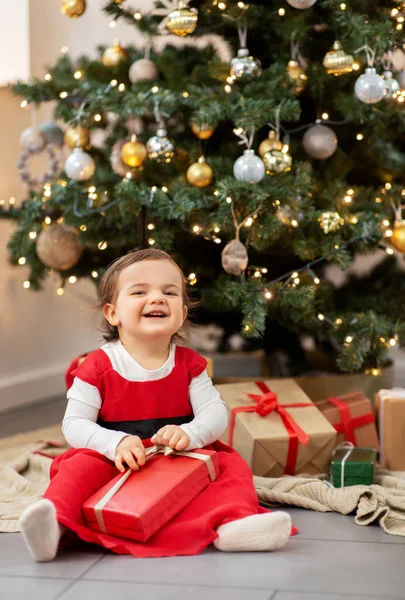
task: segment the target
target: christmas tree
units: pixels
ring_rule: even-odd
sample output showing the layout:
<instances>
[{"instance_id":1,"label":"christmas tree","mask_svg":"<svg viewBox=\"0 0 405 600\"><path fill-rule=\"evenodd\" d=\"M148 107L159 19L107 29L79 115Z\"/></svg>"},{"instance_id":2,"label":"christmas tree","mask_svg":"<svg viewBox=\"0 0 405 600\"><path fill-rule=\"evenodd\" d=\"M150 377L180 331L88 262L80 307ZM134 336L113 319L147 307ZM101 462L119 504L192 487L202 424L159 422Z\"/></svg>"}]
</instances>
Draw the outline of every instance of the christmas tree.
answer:
<instances>
[{"instance_id":1,"label":"christmas tree","mask_svg":"<svg viewBox=\"0 0 405 600\"><path fill-rule=\"evenodd\" d=\"M142 32L143 47L124 47L118 43L100 49L97 61L84 56L74 62L64 54L43 79L13 86L25 107L56 100L55 120L24 131L21 139L24 149L18 168L30 192L20 206L0 206L0 217L15 219L18 228L9 243L11 263L31 266L26 286L37 291L50 270L60 274L59 294L66 284L84 276L97 281L110 261L130 250L154 246L172 253L184 270L194 297L203 299L200 321L216 319L228 332L239 328L254 347L286 347L297 368L303 356L298 340L307 333L332 354L340 370L378 373L391 347L405 340L405 330L401 310L404 296L395 260L405 252L405 223L401 216L405 155L401 147L404 131L405 57L401 49L405 9L401 2L354 0L350 4L333 0L242 1L163 0L147 11L132 5L132 0L116 0L106 3L104 10L111 22L123 19ZM393 255L365 281L350 280L339 290L323 275L328 264L345 270L357 256L382 249ZM50 167L42 177L32 177L27 162L31 154L46 152ZM78 19L86 9L86 0L62 0L62 13ZM58 150L62 145L72 151L63 166L58 164Z\"/></svg>"}]
</instances>

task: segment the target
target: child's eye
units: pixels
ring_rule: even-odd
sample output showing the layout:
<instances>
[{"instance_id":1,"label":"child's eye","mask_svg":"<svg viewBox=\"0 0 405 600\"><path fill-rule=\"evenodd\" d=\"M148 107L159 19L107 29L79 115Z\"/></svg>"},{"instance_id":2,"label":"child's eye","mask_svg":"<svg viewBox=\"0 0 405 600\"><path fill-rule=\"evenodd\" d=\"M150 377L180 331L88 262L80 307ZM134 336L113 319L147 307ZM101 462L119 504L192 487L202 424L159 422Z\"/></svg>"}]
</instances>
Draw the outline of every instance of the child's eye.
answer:
<instances>
[{"instance_id":1,"label":"child's eye","mask_svg":"<svg viewBox=\"0 0 405 600\"><path fill-rule=\"evenodd\" d=\"M173 292L165 292L167 296L168 295L177 296L177 293Z\"/></svg>"},{"instance_id":2,"label":"child's eye","mask_svg":"<svg viewBox=\"0 0 405 600\"><path fill-rule=\"evenodd\" d=\"M141 295L145 293L146 292L141 291L137 291L135 292L134 292L130 295Z\"/></svg>"}]
</instances>

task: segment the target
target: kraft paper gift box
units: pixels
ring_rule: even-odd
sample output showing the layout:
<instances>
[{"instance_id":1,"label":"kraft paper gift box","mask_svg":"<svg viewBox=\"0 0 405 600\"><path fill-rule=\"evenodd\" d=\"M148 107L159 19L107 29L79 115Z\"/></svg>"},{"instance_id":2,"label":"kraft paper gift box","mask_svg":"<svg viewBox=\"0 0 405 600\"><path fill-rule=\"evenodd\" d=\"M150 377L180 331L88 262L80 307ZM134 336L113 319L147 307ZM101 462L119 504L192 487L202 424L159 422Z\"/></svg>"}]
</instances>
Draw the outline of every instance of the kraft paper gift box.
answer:
<instances>
[{"instance_id":1,"label":"kraft paper gift box","mask_svg":"<svg viewBox=\"0 0 405 600\"><path fill-rule=\"evenodd\" d=\"M397 471L405 470L405 388L393 388L391 389L381 389L375 396L375 403L377 420L380 439L380 451L379 462L381 466L391 470Z\"/></svg>"},{"instance_id":2,"label":"kraft paper gift box","mask_svg":"<svg viewBox=\"0 0 405 600\"><path fill-rule=\"evenodd\" d=\"M218 391L230 410L231 415L227 431L220 439L225 443L230 443L248 463L254 475L276 477L286 474L302 473L315 474L328 472L332 454L336 444L336 431L296 383L291 379L276 379L260 381L230 384L217 386Z\"/></svg>"},{"instance_id":3,"label":"kraft paper gift box","mask_svg":"<svg viewBox=\"0 0 405 600\"><path fill-rule=\"evenodd\" d=\"M342 443L342 447L337 448L333 456L331 463L331 481L334 487L338 488L355 485L372 485L374 477L374 466L376 459L376 452L375 448L345 447Z\"/></svg>"},{"instance_id":4,"label":"kraft paper gift box","mask_svg":"<svg viewBox=\"0 0 405 600\"><path fill-rule=\"evenodd\" d=\"M88 526L96 531L139 541L146 541L173 517L178 513L218 476L218 461L216 452L203 449L189 452L173 452L169 455L152 455L165 451L155 447L147 450L147 463L137 471L127 470L124 474L120 473L83 503L82 512Z\"/></svg>"},{"instance_id":5,"label":"kraft paper gift box","mask_svg":"<svg viewBox=\"0 0 405 600\"><path fill-rule=\"evenodd\" d=\"M337 437L336 444L339 445L345 441L351 442L355 446L375 448L378 453L379 449L379 441L374 416L372 412L370 400L360 392L356 392L328 398L327 399L315 402L317 407L337 431Z\"/></svg>"}]
</instances>

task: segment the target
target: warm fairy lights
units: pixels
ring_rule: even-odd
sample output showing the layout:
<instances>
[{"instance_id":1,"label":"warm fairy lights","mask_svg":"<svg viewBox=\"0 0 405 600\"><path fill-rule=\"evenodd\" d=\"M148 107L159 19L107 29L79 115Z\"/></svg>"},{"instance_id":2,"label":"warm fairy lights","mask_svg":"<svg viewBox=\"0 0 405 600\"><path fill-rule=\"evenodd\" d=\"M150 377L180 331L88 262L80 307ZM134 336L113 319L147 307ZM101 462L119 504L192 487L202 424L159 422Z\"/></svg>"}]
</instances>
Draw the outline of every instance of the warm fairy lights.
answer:
<instances>
[{"instance_id":1,"label":"warm fairy lights","mask_svg":"<svg viewBox=\"0 0 405 600\"><path fill-rule=\"evenodd\" d=\"M94 278L97 278L98 276L98 272L94 270L91 272L91 276Z\"/></svg>"},{"instance_id":2,"label":"warm fairy lights","mask_svg":"<svg viewBox=\"0 0 405 600\"><path fill-rule=\"evenodd\" d=\"M69 280L68 278L69 283L74 284L77 282L77 277L73 275L69 277Z\"/></svg>"},{"instance_id":3,"label":"warm fairy lights","mask_svg":"<svg viewBox=\"0 0 405 600\"><path fill-rule=\"evenodd\" d=\"M25 282L24 280L23 286L25 289L29 289L30 287L30 283L27 279Z\"/></svg>"},{"instance_id":4,"label":"warm fairy lights","mask_svg":"<svg viewBox=\"0 0 405 600\"><path fill-rule=\"evenodd\" d=\"M104 250L106 249L108 245L106 241L101 241L100 243L99 241L98 248L100 250Z\"/></svg>"},{"instance_id":5,"label":"warm fairy lights","mask_svg":"<svg viewBox=\"0 0 405 600\"><path fill-rule=\"evenodd\" d=\"M18 260L18 264L21 265L27 264L26 263L26 257L20 257Z\"/></svg>"}]
</instances>

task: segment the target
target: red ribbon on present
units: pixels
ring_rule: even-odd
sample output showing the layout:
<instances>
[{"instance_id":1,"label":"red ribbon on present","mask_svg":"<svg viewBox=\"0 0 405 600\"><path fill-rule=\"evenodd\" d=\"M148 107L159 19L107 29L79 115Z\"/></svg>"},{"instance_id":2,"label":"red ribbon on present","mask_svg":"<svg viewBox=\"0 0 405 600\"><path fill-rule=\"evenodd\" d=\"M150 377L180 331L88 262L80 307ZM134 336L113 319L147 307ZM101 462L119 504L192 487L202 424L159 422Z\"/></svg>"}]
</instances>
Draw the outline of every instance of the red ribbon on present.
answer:
<instances>
[{"instance_id":1,"label":"red ribbon on present","mask_svg":"<svg viewBox=\"0 0 405 600\"><path fill-rule=\"evenodd\" d=\"M287 431L289 438L288 450L285 470L285 474L294 475L296 465L299 443L305 445L309 443L310 439L306 433L287 412L284 408L293 408L314 406L314 403L297 403L279 404L277 394L269 389L265 383L259 381L255 383L263 393L263 395L247 394L249 398L255 401L256 405L243 406L232 409L230 418L228 444L232 447L236 415L242 412L256 412L259 416L264 417L275 411L279 414Z\"/></svg>"},{"instance_id":2,"label":"red ribbon on present","mask_svg":"<svg viewBox=\"0 0 405 600\"><path fill-rule=\"evenodd\" d=\"M345 402L334 397L331 397L327 400L338 408L341 418L341 422L333 425L336 431L340 433L344 433L346 441L350 442L355 446L357 445L355 437L355 429L370 424L374 423L374 417L372 413L365 414L358 417L351 417L349 405Z\"/></svg>"}]
</instances>

